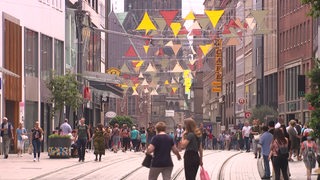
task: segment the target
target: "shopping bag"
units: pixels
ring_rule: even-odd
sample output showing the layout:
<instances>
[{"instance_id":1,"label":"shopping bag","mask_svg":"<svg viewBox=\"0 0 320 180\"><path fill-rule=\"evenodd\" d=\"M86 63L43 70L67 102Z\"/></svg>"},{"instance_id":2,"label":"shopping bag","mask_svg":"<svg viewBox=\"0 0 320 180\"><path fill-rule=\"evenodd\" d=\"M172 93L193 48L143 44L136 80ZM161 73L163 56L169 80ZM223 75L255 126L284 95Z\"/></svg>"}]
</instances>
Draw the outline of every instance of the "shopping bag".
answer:
<instances>
[{"instance_id":1,"label":"shopping bag","mask_svg":"<svg viewBox=\"0 0 320 180\"><path fill-rule=\"evenodd\" d=\"M31 144L29 144L28 150L28 154L32 154L33 152L33 145Z\"/></svg>"},{"instance_id":2,"label":"shopping bag","mask_svg":"<svg viewBox=\"0 0 320 180\"><path fill-rule=\"evenodd\" d=\"M142 166L149 168L150 168L152 159L153 158L152 155L148 154L147 153L142 163Z\"/></svg>"},{"instance_id":3,"label":"shopping bag","mask_svg":"<svg viewBox=\"0 0 320 180\"><path fill-rule=\"evenodd\" d=\"M204 166L201 166L200 175L200 179L203 180L210 180L210 178L208 172L202 167Z\"/></svg>"}]
</instances>

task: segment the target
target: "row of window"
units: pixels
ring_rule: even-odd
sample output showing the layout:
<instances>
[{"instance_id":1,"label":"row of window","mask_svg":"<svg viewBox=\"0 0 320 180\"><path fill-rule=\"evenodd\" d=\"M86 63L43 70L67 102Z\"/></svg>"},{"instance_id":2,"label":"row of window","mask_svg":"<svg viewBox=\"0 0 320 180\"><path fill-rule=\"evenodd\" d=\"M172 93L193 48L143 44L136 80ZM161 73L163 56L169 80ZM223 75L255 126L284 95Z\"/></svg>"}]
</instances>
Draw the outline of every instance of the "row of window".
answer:
<instances>
[{"instance_id":1,"label":"row of window","mask_svg":"<svg viewBox=\"0 0 320 180\"><path fill-rule=\"evenodd\" d=\"M64 45L63 41L58 40L48 36L31 30L25 27L24 32L24 47L25 51L24 52L25 72L26 76L30 76L39 77L38 67L40 66L40 78L44 80L48 79L52 69L53 69L53 58L55 63L54 69L57 74L63 74L64 49ZM40 58L38 56L40 50ZM39 44L39 37L40 39L40 47Z\"/></svg>"},{"instance_id":2,"label":"row of window","mask_svg":"<svg viewBox=\"0 0 320 180\"><path fill-rule=\"evenodd\" d=\"M293 12L302 7L302 5L301 0L278 0L279 2L279 7L280 5L279 10L280 8L279 15L280 17L285 16L285 15Z\"/></svg>"},{"instance_id":3,"label":"row of window","mask_svg":"<svg viewBox=\"0 0 320 180\"><path fill-rule=\"evenodd\" d=\"M289 29L286 31L280 33L280 50L281 52L284 51L297 47L311 40L311 27L310 20L307 21L302 23Z\"/></svg>"},{"instance_id":4,"label":"row of window","mask_svg":"<svg viewBox=\"0 0 320 180\"><path fill-rule=\"evenodd\" d=\"M63 6L64 1L62 0L38 0L41 2L48 5L48 6L52 6L51 7L56 9L60 11L62 11L64 7Z\"/></svg>"}]
</instances>

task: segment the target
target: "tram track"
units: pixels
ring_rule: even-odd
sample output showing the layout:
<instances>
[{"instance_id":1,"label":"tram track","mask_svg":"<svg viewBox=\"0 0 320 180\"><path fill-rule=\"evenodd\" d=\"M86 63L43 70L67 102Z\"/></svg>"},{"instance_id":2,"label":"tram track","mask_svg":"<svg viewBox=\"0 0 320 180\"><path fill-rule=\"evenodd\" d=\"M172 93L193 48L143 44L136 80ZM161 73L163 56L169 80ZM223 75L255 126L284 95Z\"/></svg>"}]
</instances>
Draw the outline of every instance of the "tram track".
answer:
<instances>
[{"instance_id":1,"label":"tram track","mask_svg":"<svg viewBox=\"0 0 320 180\"><path fill-rule=\"evenodd\" d=\"M239 155L243 152L239 152L237 153L232 155L225 160L220 168L218 172L219 172L217 176L217 179L220 180L225 180L225 169L228 162L231 162L229 161L238 155Z\"/></svg>"}]
</instances>

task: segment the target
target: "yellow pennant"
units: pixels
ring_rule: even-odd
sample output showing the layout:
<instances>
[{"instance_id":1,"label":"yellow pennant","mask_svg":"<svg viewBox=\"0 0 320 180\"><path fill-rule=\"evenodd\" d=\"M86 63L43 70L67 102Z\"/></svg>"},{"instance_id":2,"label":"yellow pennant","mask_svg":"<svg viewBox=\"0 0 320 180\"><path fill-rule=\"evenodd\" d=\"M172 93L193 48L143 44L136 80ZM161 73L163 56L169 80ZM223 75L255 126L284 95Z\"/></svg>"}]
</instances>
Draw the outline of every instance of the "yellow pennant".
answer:
<instances>
[{"instance_id":1,"label":"yellow pennant","mask_svg":"<svg viewBox=\"0 0 320 180\"><path fill-rule=\"evenodd\" d=\"M169 85L170 84L168 80L167 79L164 83L165 85Z\"/></svg>"},{"instance_id":2,"label":"yellow pennant","mask_svg":"<svg viewBox=\"0 0 320 180\"><path fill-rule=\"evenodd\" d=\"M206 15L208 16L211 22L213 27L215 28L220 19L224 12L224 10L205 10Z\"/></svg>"},{"instance_id":3,"label":"yellow pennant","mask_svg":"<svg viewBox=\"0 0 320 180\"><path fill-rule=\"evenodd\" d=\"M195 18L194 14L191 10L188 15L183 19L188 20L194 20Z\"/></svg>"},{"instance_id":4,"label":"yellow pennant","mask_svg":"<svg viewBox=\"0 0 320 180\"><path fill-rule=\"evenodd\" d=\"M143 47L146 54L147 54L150 46L148 45L144 45Z\"/></svg>"},{"instance_id":5,"label":"yellow pennant","mask_svg":"<svg viewBox=\"0 0 320 180\"><path fill-rule=\"evenodd\" d=\"M171 23L171 25L170 26L173 32L175 37L177 36L181 28L181 24L179 23Z\"/></svg>"},{"instance_id":6,"label":"yellow pennant","mask_svg":"<svg viewBox=\"0 0 320 180\"><path fill-rule=\"evenodd\" d=\"M199 46L201 49L205 57L207 54L211 49L212 45L210 44L206 44L208 45L199 45Z\"/></svg>"},{"instance_id":7,"label":"yellow pennant","mask_svg":"<svg viewBox=\"0 0 320 180\"><path fill-rule=\"evenodd\" d=\"M136 29L137 30L146 30L146 34L149 32L147 31L153 30L157 30L155 26L152 22L147 12L146 13L145 11L144 16L141 22Z\"/></svg>"},{"instance_id":8,"label":"yellow pennant","mask_svg":"<svg viewBox=\"0 0 320 180\"><path fill-rule=\"evenodd\" d=\"M172 87L173 94L174 92L175 94L178 88L174 87Z\"/></svg>"}]
</instances>

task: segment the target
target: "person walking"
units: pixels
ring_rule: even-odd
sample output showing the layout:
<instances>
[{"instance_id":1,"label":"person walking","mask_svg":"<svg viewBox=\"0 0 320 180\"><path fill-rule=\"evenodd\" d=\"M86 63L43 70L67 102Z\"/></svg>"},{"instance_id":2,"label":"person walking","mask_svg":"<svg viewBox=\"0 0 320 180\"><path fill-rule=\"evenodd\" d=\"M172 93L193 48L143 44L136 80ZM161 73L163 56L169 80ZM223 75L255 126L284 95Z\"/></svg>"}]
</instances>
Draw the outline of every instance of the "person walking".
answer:
<instances>
[{"instance_id":1,"label":"person walking","mask_svg":"<svg viewBox=\"0 0 320 180\"><path fill-rule=\"evenodd\" d=\"M77 126L78 142L78 147L79 163L80 161L84 162L85 158L85 152L87 142L91 140L89 129L87 125L85 123L85 118L81 118L79 122L81 123Z\"/></svg>"},{"instance_id":2,"label":"person walking","mask_svg":"<svg viewBox=\"0 0 320 180\"><path fill-rule=\"evenodd\" d=\"M317 146L317 144L313 141L311 136L309 134L306 141L303 141L302 145L301 143L301 148L300 152L302 157L303 157L303 161L305 165L307 172L307 180L311 180L311 172L314 167L315 169L316 163L316 155L318 151Z\"/></svg>"},{"instance_id":3,"label":"person walking","mask_svg":"<svg viewBox=\"0 0 320 180\"><path fill-rule=\"evenodd\" d=\"M43 135L44 133L41 127L40 126L39 121L36 121L34 125L34 128L31 129L32 139L33 151L34 157L33 161L35 162L36 160L40 161L40 153L41 143L43 140Z\"/></svg>"},{"instance_id":4,"label":"person walking","mask_svg":"<svg viewBox=\"0 0 320 180\"><path fill-rule=\"evenodd\" d=\"M185 131L182 136L181 145L182 149L186 149L184 155L184 162L185 176L186 180L195 180L198 171L198 167L203 165L202 156L203 158L203 150L201 142L201 136L202 132L198 127L197 129L196 123L193 119L189 118L184 120Z\"/></svg>"},{"instance_id":5,"label":"person walking","mask_svg":"<svg viewBox=\"0 0 320 180\"><path fill-rule=\"evenodd\" d=\"M4 159L7 159L8 157L10 146L11 139L14 140L13 131L13 127L11 123L9 122L8 121L7 117L3 117L3 121L1 125L1 129L2 145L2 149L4 157Z\"/></svg>"},{"instance_id":6,"label":"person walking","mask_svg":"<svg viewBox=\"0 0 320 180\"><path fill-rule=\"evenodd\" d=\"M130 136L134 152L140 151L139 150L139 144L140 132L135 128L137 127L133 126L131 132L130 131Z\"/></svg>"},{"instance_id":7,"label":"person walking","mask_svg":"<svg viewBox=\"0 0 320 180\"><path fill-rule=\"evenodd\" d=\"M121 131L122 145L122 152L126 152L129 147L130 149L130 132L128 127L127 124L123 124L122 127Z\"/></svg>"},{"instance_id":8,"label":"person walking","mask_svg":"<svg viewBox=\"0 0 320 180\"><path fill-rule=\"evenodd\" d=\"M26 129L24 128L22 123L20 121L18 128L16 129L17 143L17 148L18 152L17 153L18 157L22 157L22 152L23 154L25 140L29 139L28 138Z\"/></svg>"},{"instance_id":9,"label":"person walking","mask_svg":"<svg viewBox=\"0 0 320 180\"><path fill-rule=\"evenodd\" d=\"M61 135L68 135L72 133L72 129L69 123L68 124L68 119L65 119L63 125L62 123L60 127L61 133Z\"/></svg>"},{"instance_id":10,"label":"person walking","mask_svg":"<svg viewBox=\"0 0 320 180\"><path fill-rule=\"evenodd\" d=\"M273 138L273 135L268 131L268 127L267 126L263 126L262 129L263 132L260 138L258 143L261 145L261 149L263 158L264 166L264 177L263 175L262 179L269 179L270 177L270 169L269 162L270 146L272 142Z\"/></svg>"},{"instance_id":11,"label":"person walking","mask_svg":"<svg viewBox=\"0 0 320 180\"><path fill-rule=\"evenodd\" d=\"M177 146L180 151L181 149L180 144L181 138L182 140L182 135L184 131L184 129L183 129L181 124L178 124L178 125L175 131L175 141Z\"/></svg>"},{"instance_id":12,"label":"person walking","mask_svg":"<svg viewBox=\"0 0 320 180\"><path fill-rule=\"evenodd\" d=\"M246 150L246 152L250 152L250 143L249 139L250 139L251 126L249 126L249 122L247 121L245 121L244 126L242 129L242 135L245 142Z\"/></svg>"},{"instance_id":13,"label":"person walking","mask_svg":"<svg viewBox=\"0 0 320 180\"><path fill-rule=\"evenodd\" d=\"M153 159L151 163L148 180L157 180L160 173L162 174L162 179L165 180L169 180L171 179L171 175L173 168L173 164L170 152L172 151L177 157L179 161L181 158L179 151L175 145L173 140L170 136L166 134L166 125L165 123L160 121L155 126L157 134L152 138L151 142L148 147L146 153L149 154L153 153Z\"/></svg>"},{"instance_id":14,"label":"person walking","mask_svg":"<svg viewBox=\"0 0 320 180\"><path fill-rule=\"evenodd\" d=\"M261 149L258 144L259 144L259 140L261 132L260 121L258 119L254 119L253 121L253 125L251 129L252 145L255 159L256 158L260 158L261 156Z\"/></svg>"},{"instance_id":15,"label":"person walking","mask_svg":"<svg viewBox=\"0 0 320 180\"><path fill-rule=\"evenodd\" d=\"M116 122L114 125L114 128L112 130L112 142L113 146L112 149L114 153L117 153L119 145L120 139L120 131L119 126Z\"/></svg>"},{"instance_id":16,"label":"person walking","mask_svg":"<svg viewBox=\"0 0 320 180\"><path fill-rule=\"evenodd\" d=\"M270 147L269 160L272 160L272 162L275 174L275 180L280 180L280 171L282 172L283 178L284 180L288 180L289 179L287 170L288 168L288 141L285 137L283 131L279 128L275 129L274 128L273 140Z\"/></svg>"},{"instance_id":17,"label":"person walking","mask_svg":"<svg viewBox=\"0 0 320 180\"><path fill-rule=\"evenodd\" d=\"M288 157L290 161L293 161L292 156L293 153L297 158L299 162L301 159L300 155L299 157L300 143L300 136L298 135L298 131L296 129L296 122L295 120L291 120L289 123L290 126L289 127L287 130L287 132L288 132L291 144L290 150L289 157Z\"/></svg>"},{"instance_id":18,"label":"person walking","mask_svg":"<svg viewBox=\"0 0 320 180\"><path fill-rule=\"evenodd\" d=\"M96 128L92 137L93 141L94 148L95 160L96 161L98 161L98 154L99 156L99 161L101 161L101 156L104 155L105 155L105 131L102 124L100 123L99 123Z\"/></svg>"}]
</instances>

